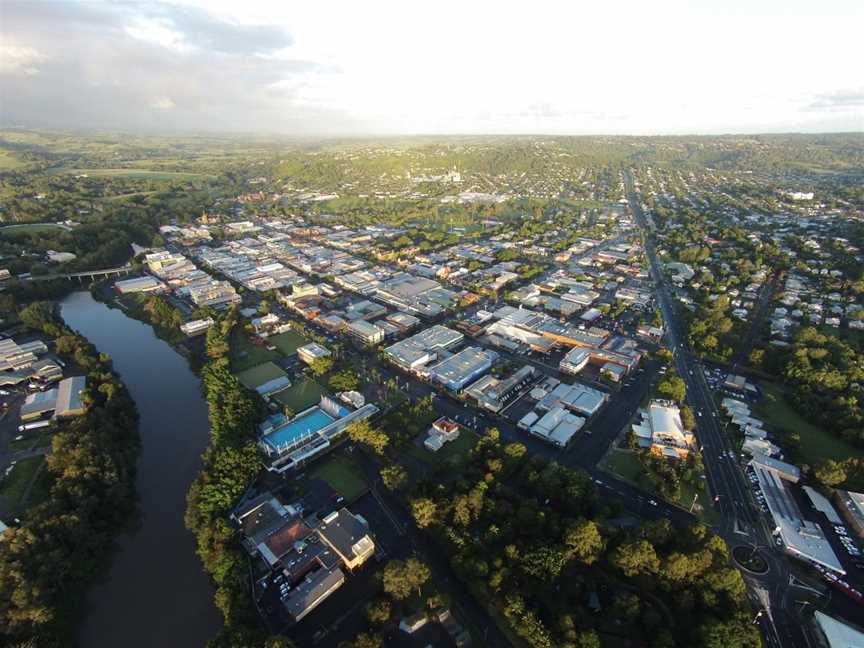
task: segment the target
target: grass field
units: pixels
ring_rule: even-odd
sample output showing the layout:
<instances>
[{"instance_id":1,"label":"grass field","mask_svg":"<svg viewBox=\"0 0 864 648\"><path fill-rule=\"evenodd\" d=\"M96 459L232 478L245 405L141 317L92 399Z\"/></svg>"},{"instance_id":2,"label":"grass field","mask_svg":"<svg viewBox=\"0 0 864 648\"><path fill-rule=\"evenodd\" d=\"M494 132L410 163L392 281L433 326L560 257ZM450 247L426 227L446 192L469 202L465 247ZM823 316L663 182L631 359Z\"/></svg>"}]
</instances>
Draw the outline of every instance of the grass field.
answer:
<instances>
[{"instance_id":1,"label":"grass field","mask_svg":"<svg viewBox=\"0 0 864 648\"><path fill-rule=\"evenodd\" d=\"M5 235L14 236L15 234L34 233L54 233L58 229L66 229L51 223L22 223L18 224L3 225L0 229L0 235Z\"/></svg>"},{"instance_id":2,"label":"grass field","mask_svg":"<svg viewBox=\"0 0 864 648\"><path fill-rule=\"evenodd\" d=\"M248 336L238 327L232 334L230 342L231 356L230 355L231 367L234 372L241 372L261 364L272 361L280 356L278 352L269 350L262 346L258 346L252 343Z\"/></svg>"},{"instance_id":3,"label":"grass field","mask_svg":"<svg viewBox=\"0 0 864 648\"><path fill-rule=\"evenodd\" d=\"M368 491L368 487L358 466L348 458L341 456L332 456L317 463L313 464L308 472L308 476L322 479L343 496L347 503L353 502Z\"/></svg>"},{"instance_id":4,"label":"grass field","mask_svg":"<svg viewBox=\"0 0 864 648\"><path fill-rule=\"evenodd\" d=\"M763 398L754 408L754 413L771 427L783 432L794 430L800 434L800 452L804 461L811 463L827 459L841 460L851 457L864 457L864 452L851 444L802 418L785 399L783 389L778 384L762 383Z\"/></svg>"},{"instance_id":5,"label":"grass field","mask_svg":"<svg viewBox=\"0 0 864 648\"><path fill-rule=\"evenodd\" d=\"M21 168L27 165L27 163L19 159L12 152L5 150L0 150L0 171L9 171Z\"/></svg>"},{"instance_id":6,"label":"grass field","mask_svg":"<svg viewBox=\"0 0 864 648\"><path fill-rule=\"evenodd\" d=\"M41 464L45 458L41 456L20 459L12 469L9 474L4 477L0 483L0 497L6 498L10 504L14 505L21 497Z\"/></svg>"},{"instance_id":7,"label":"grass field","mask_svg":"<svg viewBox=\"0 0 864 648\"><path fill-rule=\"evenodd\" d=\"M164 171L132 168L99 168L93 169L71 168L59 170L58 173L70 175L86 175L89 177L104 177L134 179L165 180L178 180L182 181L213 177L215 177L211 175L196 173Z\"/></svg>"},{"instance_id":8,"label":"grass field","mask_svg":"<svg viewBox=\"0 0 864 648\"><path fill-rule=\"evenodd\" d=\"M295 353L297 348L309 342L301 335L293 331L288 331L268 338L268 342L278 348L282 355L289 356Z\"/></svg>"},{"instance_id":9,"label":"grass field","mask_svg":"<svg viewBox=\"0 0 864 648\"><path fill-rule=\"evenodd\" d=\"M289 388L273 395L273 398L278 402L288 407L296 414L314 405L318 404L321 396L326 393L326 389L314 381L306 378L302 378L296 382Z\"/></svg>"},{"instance_id":10,"label":"grass field","mask_svg":"<svg viewBox=\"0 0 864 648\"><path fill-rule=\"evenodd\" d=\"M272 362L266 362L264 363L247 369L238 373L237 377L243 385L253 390L266 383L272 380L285 376L285 372Z\"/></svg>"}]
</instances>

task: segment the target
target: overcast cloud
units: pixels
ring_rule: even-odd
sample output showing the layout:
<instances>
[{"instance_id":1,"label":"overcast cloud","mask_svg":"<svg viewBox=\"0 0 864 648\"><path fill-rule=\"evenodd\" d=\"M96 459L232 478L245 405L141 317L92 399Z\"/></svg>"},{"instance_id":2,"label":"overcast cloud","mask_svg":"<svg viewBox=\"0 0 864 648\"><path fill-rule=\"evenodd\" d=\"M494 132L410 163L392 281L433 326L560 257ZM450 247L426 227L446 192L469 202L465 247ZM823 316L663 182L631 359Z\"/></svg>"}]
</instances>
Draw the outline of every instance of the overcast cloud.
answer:
<instances>
[{"instance_id":1,"label":"overcast cloud","mask_svg":"<svg viewBox=\"0 0 864 648\"><path fill-rule=\"evenodd\" d=\"M273 132L296 134L377 133L670 133L864 129L864 83L860 70L860 36L864 22L864 2L839 0L816 3L785 1L620 2L609 8L582 8L580 3L437 2L433 5L383 1L293 3L215 0L126 3L4 0L0 5L0 125L103 130Z\"/></svg>"}]
</instances>

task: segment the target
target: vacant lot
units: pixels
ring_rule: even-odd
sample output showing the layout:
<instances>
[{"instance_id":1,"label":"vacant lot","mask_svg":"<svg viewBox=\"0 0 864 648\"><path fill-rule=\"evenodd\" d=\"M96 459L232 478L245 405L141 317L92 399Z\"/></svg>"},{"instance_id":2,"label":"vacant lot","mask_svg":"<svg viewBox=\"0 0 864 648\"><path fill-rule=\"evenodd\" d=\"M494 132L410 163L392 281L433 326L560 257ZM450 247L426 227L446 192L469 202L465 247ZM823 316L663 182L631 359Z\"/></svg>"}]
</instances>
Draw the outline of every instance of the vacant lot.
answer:
<instances>
[{"instance_id":1,"label":"vacant lot","mask_svg":"<svg viewBox=\"0 0 864 648\"><path fill-rule=\"evenodd\" d=\"M301 335L293 331L288 331L268 338L268 343L275 345L284 356L289 356L295 353L298 348L309 342Z\"/></svg>"},{"instance_id":2,"label":"vacant lot","mask_svg":"<svg viewBox=\"0 0 864 648\"><path fill-rule=\"evenodd\" d=\"M290 408L295 414L315 405L319 402L321 395L325 394L326 390L320 385L314 381L307 378L301 378L289 388L273 395L273 398L278 402Z\"/></svg>"},{"instance_id":3,"label":"vacant lot","mask_svg":"<svg viewBox=\"0 0 864 648\"><path fill-rule=\"evenodd\" d=\"M9 151L4 150L0 150L0 171L8 171L18 169L27 165L27 163L21 160Z\"/></svg>"},{"instance_id":4,"label":"vacant lot","mask_svg":"<svg viewBox=\"0 0 864 648\"><path fill-rule=\"evenodd\" d=\"M343 496L347 503L353 502L368 491L368 487L358 466L349 458L342 456L332 456L312 465L308 472L308 476L322 479Z\"/></svg>"},{"instance_id":5,"label":"vacant lot","mask_svg":"<svg viewBox=\"0 0 864 648\"><path fill-rule=\"evenodd\" d=\"M215 177L205 174L152 170L129 168L113 168L91 169L72 168L70 169L62 169L59 173L70 175L85 175L89 177L103 177L152 180L176 180L183 181L211 177Z\"/></svg>"}]
</instances>

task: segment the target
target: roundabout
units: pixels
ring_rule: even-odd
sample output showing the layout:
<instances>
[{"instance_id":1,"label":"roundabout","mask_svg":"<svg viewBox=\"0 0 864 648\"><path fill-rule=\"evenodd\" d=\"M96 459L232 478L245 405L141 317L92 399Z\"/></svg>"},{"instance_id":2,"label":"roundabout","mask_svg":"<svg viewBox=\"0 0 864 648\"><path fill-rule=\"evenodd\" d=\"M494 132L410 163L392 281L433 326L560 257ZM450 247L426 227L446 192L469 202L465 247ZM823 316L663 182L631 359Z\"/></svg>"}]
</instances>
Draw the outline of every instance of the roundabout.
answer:
<instances>
[{"instance_id":1,"label":"roundabout","mask_svg":"<svg viewBox=\"0 0 864 648\"><path fill-rule=\"evenodd\" d=\"M752 574L762 576L768 573L769 569L769 565L766 559L759 553L757 547L740 545L732 548L732 556L736 564L746 571Z\"/></svg>"}]
</instances>

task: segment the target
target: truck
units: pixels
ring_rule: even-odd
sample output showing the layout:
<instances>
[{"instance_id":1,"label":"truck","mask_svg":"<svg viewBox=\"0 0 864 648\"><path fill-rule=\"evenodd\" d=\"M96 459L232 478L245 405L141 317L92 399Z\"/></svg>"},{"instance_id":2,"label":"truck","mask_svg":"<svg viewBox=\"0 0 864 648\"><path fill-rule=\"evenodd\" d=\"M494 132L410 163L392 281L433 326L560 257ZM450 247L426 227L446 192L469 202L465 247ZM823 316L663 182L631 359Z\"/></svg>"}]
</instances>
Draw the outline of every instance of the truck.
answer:
<instances>
[{"instance_id":1,"label":"truck","mask_svg":"<svg viewBox=\"0 0 864 648\"><path fill-rule=\"evenodd\" d=\"M31 430L40 429L49 426L52 422L49 420L44 420L23 424L18 427L18 432L23 432Z\"/></svg>"}]
</instances>

